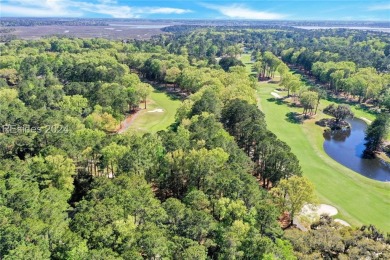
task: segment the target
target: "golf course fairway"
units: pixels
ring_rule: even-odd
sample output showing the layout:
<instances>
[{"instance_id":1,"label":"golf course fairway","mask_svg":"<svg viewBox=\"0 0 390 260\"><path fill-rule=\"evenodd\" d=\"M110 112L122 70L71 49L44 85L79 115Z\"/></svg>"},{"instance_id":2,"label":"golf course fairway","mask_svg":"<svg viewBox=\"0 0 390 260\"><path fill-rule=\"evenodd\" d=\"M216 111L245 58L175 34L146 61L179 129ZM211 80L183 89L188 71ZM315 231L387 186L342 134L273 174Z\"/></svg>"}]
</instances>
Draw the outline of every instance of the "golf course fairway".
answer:
<instances>
[{"instance_id":1,"label":"golf course fairway","mask_svg":"<svg viewBox=\"0 0 390 260\"><path fill-rule=\"evenodd\" d=\"M134 131L142 133L154 133L161 130L166 130L168 126L172 124L175 120L176 109L180 106L181 102L180 100L171 97L171 96L164 92L154 89L153 91L147 100L147 107L145 110L142 102L139 107L143 109L138 112L138 113L129 128Z\"/></svg>"},{"instance_id":2,"label":"golf course fairway","mask_svg":"<svg viewBox=\"0 0 390 260\"><path fill-rule=\"evenodd\" d=\"M315 185L316 191L320 202L332 205L338 209L339 213L336 217L347 221L352 225L359 226L372 224L381 230L386 232L390 232L390 183L375 181L367 178L349 169L335 161L327 155L323 149L323 129L319 126L315 124L315 121L323 117L322 108L330 102L321 100L320 110L314 119L304 121L302 124L293 123L288 121L286 114L290 112L302 113L302 108L297 108L291 107L281 101L276 101L272 93L278 86L277 84L259 83L257 90L259 101L259 106L264 113L269 130L276 134L278 138L285 142L291 147L292 151L299 159L303 174ZM363 112L359 111L357 116L361 116ZM280 93L282 97L286 93Z\"/></svg>"}]
</instances>

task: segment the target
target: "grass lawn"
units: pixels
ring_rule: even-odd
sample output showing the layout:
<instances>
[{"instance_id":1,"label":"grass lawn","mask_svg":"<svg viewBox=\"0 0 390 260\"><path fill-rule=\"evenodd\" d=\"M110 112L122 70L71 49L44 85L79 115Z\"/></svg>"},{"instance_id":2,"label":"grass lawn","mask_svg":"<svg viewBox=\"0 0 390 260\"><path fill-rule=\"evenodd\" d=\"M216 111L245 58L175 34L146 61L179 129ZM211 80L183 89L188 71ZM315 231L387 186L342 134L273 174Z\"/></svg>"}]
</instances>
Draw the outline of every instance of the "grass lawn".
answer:
<instances>
[{"instance_id":1,"label":"grass lawn","mask_svg":"<svg viewBox=\"0 0 390 260\"><path fill-rule=\"evenodd\" d=\"M144 133L149 132L154 133L158 131L167 129L167 127L173 123L177 109L180 105L181 101L172 97L166 93L159 91L155 89L152 93L147 101L147 110L144 109L144 103L139 104L141 109L142 109L134 120L129 128L137 132ZM162 108L163 112L147 112Z\"/></svg>"},{"instance_id":2,"label":"grass lawn","mask_svg":"<svg viewBox=\"0 0 390 260\"><path fill-rule=\"evenodd\" d=\"M253 70L252 72L252 68L253 62L251 60L251 55L249 54L242 54L240 58L241 62L242 61L246 68L248 74L251 75L251 74L255 75L256 74Z\"/></svg>"},{"instance_id":3,"label":"grass lawn","mask_svg":"<svg viewBox=\"0 0 390 260\"><path fill-rule=\"evenodd\" d=\"M275 101L270 93L279 85L275 84L260 83L258 89L259 104L266 117L268 128L291 147L293 153L298 157L303 171L303 175L307 177L314 183L320 202L329 204L335 206L339 211L337 217L347 221L353 225L363 225L373 224L384 231L390 232L390 184L369 179L347 168L335 161L327 155L323 149L323 145L324 139L322 135L323 129L315 124L315 121L325 116L321 111L330 101L321 101L320 107L316 119L308 120L301 124L293 123L287 120L286 114L290 112L295 112L302 113L302 108L297 108L289 107L281 101ZM353 108L356 116L373 120L374 116L364 111ZM287 93L278 92L282 97Z\"/></svg>"}]
</instances>

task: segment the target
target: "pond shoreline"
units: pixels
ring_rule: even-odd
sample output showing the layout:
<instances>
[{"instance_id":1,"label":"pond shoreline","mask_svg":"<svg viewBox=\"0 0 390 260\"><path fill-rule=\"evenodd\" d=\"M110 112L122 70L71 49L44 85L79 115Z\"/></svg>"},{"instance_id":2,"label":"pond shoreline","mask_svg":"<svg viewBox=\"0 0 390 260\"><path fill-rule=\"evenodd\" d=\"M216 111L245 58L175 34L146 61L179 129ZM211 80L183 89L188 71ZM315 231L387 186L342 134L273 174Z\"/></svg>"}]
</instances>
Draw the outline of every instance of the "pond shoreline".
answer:
<instances>
[{"instance_id":1,"label":"pond shoreline","mask_svg":"<svg viewBox=\"0 0 390 260\"><path fill-rule=\"evenodd\" d=\"M382 182L390 182L390 163L386 162L383 158L377 156L371 159L365 158L362 156L365 149L365 132L368 125L366 120L359 118L354 118L345 120L352 126L347 130L324 131L324 139L323 148L326 154L334 160L357 173L370 179Z\"/></svg>"},{"instance_id":2,"label":"pond shoreline","mask_svg":"<svg viewBox=\"0 0 390 260\"><path fill-rule=\"evenodd\" d=\"M390 157L384 152L380 152L376 154L375 153L375 157L380 160L388 167L390 167ZM364 117L360 117L358 118L366 122L367 124L368 125L372 123L372 120L370 120Z\"/></svg>"}]
</instances>

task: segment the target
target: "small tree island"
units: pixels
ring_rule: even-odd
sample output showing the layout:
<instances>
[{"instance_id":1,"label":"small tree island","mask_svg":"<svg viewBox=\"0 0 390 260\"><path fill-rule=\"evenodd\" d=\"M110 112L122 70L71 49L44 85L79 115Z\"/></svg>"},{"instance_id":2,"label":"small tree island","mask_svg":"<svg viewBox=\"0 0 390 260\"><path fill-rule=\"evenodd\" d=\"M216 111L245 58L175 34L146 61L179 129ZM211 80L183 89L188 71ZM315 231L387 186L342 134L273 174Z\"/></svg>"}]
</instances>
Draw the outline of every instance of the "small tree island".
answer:
<instances>
[{"instance_id":1,"label":"small tree island","mask_svg":"<svg viewBox=\"0 0 390 260\"><path fill-rule=\"evenodd\" d=\"M333 116L335 118L328 119L324 119L319 122L320 125L329 127L332 130L339 130L350 127L349 123L345 121L346 118L350 118L354 116L354 115L349 106L347 105L341 104L337 106L334 104L332 104L324 108L323 112L326 114Z\"/></svg>"}]
</instances>

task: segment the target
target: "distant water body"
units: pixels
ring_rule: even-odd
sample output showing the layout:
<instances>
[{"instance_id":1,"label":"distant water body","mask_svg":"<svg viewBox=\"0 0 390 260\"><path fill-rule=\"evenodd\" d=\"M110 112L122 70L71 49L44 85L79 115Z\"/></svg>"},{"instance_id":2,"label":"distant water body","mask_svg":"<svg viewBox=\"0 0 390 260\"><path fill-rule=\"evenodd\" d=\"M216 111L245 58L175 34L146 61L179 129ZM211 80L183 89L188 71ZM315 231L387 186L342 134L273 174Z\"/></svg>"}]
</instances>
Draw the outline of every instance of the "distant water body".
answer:
<instances>
[{"instance_id":1,"label":"distant water body","mask_svg":"<svg viewBox=\"0 0 390 260\"><path fill-rule=\"evenodd\" d=\"M121 23L110 23L109 26L111 26L116 27L114 26L121 27L127 27L137 29L159 29L164 28L169 26L171 25L161 24L139 24Z\"/></svg>"},{"instance_id":2,"label":"distant water body","mask_svg":"<svg viewBox=\"0 0 390 260\"><path fill-rule=\"evenodd\" d=\"M378 31L390 33L390 28L372 27L360 27L344 26L346 27L341 26L337 27L339 26L294 26L292 27L309 30L329 29L346 29L363 30Z\"/></svg>"}]
</instances>

